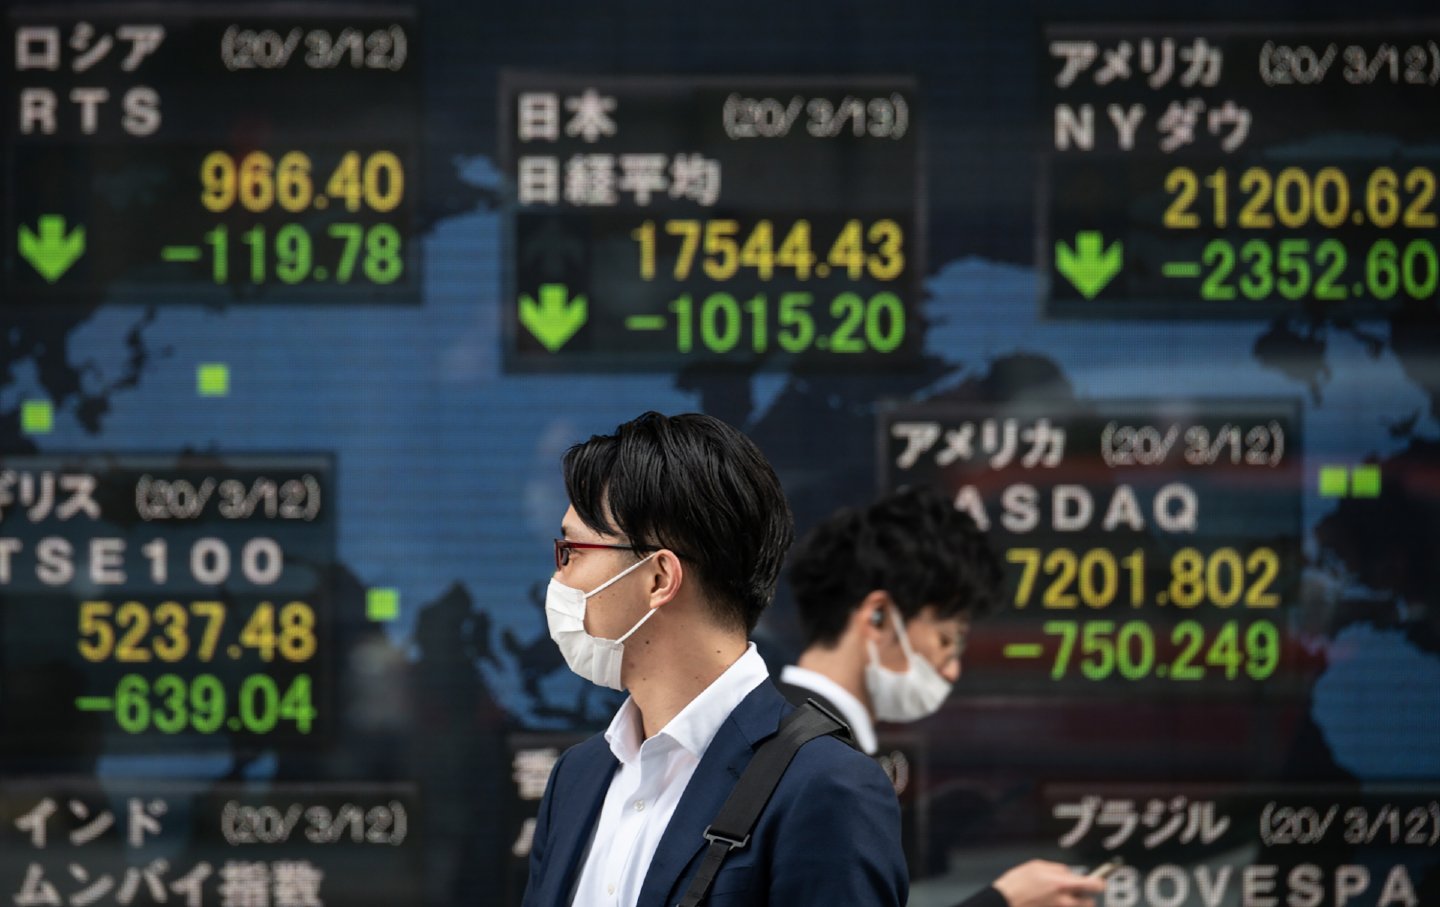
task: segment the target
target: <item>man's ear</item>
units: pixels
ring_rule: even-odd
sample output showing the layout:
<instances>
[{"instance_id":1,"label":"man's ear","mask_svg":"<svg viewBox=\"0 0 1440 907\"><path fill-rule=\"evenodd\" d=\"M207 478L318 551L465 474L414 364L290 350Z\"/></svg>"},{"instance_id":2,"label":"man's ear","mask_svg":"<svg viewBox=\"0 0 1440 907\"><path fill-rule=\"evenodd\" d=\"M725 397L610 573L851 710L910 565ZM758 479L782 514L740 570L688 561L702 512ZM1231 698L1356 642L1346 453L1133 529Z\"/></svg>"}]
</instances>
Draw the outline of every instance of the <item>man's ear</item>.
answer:
<instances>
[{"instance_id":1,"label":"man's ear","mask_svg":"<svg viewBox=\"0 0 1440 907\"><path fill-rule=\"evenodd\" d=\"M648 603L650 608L658 608L674 599L680 590L685 578L685 571L682 560L671 550L662 548L653 555L650 568L651 584Z\"/></svg>"},{"instance_id":2,"label":"man's ear","mask_svg":"<svg viewBox=\"0 0 1440 907\"><path fill-rule=\"evenodd\" d=\"M882 590L874 590L861 600L852 613L850 621L850 630L860 635L862 639L881 641L885 635L890 623L889 616L890 610L893 606L893 600L888 593Z\"/></svg>"}]
</instances>

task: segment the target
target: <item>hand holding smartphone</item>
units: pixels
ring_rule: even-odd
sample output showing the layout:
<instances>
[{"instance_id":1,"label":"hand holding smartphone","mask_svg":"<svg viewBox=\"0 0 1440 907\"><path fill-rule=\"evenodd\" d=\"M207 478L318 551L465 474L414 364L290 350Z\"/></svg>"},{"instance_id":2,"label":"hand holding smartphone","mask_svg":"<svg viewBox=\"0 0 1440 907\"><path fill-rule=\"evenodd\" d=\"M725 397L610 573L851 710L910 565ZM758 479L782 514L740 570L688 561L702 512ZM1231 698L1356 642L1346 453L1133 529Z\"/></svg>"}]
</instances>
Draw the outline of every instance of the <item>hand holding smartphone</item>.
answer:
<instances>
[{"instance_id":1,"label":"hand holding smartphone","mask_svg":"<svg viewBox=\"0 0 1440 907\"><path fill-rule=\"evenodd\" d=\"M1114 856L1112 858L1101 864L1088 873L1088 877L1102 880L1106 878L1125 863L1122 857Z\"/></svg>"}]
</instances>

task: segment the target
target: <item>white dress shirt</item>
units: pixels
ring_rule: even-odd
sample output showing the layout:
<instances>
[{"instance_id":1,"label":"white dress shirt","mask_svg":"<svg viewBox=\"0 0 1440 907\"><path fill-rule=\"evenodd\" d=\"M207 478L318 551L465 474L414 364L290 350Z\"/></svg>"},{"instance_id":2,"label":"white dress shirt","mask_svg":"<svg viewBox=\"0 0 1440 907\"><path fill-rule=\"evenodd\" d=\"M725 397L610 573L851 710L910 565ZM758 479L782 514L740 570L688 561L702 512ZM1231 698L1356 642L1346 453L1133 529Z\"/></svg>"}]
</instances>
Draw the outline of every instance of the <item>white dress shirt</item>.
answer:
<instances>
[{"instance_id":1,"label":"white dress shirt","mask_svg":"<svg viewBox=\"0 0 1440 907\"><path fill-rule=\"evenodd\" d=\"M768 677L767 668L752 642L743 655L650 739L644 741L641 717L632 699L626 698L604 735L620 765L612 778L575 891L573 907L634 907L659 843L694 772L718 730L738 704Z\"/></svg>"},{"instance_id":2,"label":"white dress shirt","mask_svg":"<svg viewBox=\"0 0 1440 907\"><path fill-rule=\"evenodd\" d=\"M814 691L836 706L841 713L840 717L848 723L857 746L868 755L875 755L879 748L874 723L864 705L846 689L825 675L793 664L783 668L780 678L781 682Z\"/></svg>"}]
</instances>

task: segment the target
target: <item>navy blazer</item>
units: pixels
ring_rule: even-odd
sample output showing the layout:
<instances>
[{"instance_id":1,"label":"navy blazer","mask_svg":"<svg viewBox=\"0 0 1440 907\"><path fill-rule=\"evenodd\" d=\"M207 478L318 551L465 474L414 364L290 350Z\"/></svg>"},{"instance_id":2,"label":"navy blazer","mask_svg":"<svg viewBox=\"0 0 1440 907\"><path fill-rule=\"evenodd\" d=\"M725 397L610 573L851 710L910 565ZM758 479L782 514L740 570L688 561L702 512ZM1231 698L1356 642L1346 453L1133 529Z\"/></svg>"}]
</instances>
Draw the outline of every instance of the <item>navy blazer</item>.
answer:
<instances>
[{"instance_id":1,"label":"navy blazer","mask_svg":"<svg viewBox=\"0 0 1440 907\"><path fill-rule=\"evenodd\" d=\"M876 762L833 736L808 742L796 756L758 820L747 847L730 852L705 901L709 907L737 907L741 905L901 907L908 898L908 875L900 842L899 809L890 782ZM698 869L706 842L702 836L761 742L772 735L792 707L768 680L751 692L725 720L699 763L660 842L644 880L637 907L675 907ZM618 762L601 734L569 749L555 764L539 809L523 907L567 907L592 833Z\"/></svg>"}]
</instances>

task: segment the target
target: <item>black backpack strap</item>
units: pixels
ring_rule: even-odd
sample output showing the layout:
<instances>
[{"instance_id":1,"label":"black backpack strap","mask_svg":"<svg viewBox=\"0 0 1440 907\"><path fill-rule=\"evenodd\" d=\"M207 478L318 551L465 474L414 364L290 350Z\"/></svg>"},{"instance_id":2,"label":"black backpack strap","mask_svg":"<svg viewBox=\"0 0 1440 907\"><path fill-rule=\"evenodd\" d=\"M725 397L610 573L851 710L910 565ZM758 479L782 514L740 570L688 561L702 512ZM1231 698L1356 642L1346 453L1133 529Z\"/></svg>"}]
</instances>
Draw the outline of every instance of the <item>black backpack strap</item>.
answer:
<instances>
[{"instance_id":1,"label":"black backpack strap","mask_svg":"<svg viewBox=\"0 0 1440 907\"><path fill-rule=\"evenodd\" d=\"M709 844L698 870L678 907L698 907L704 900L724 860L732 850L745 847L757 820L800 747L814 738L833 734L853 745L848 725L813 699L809 699L783 721L775 735L763 741L713 821L703 834Z\"/></svg>"}]
</instances>

